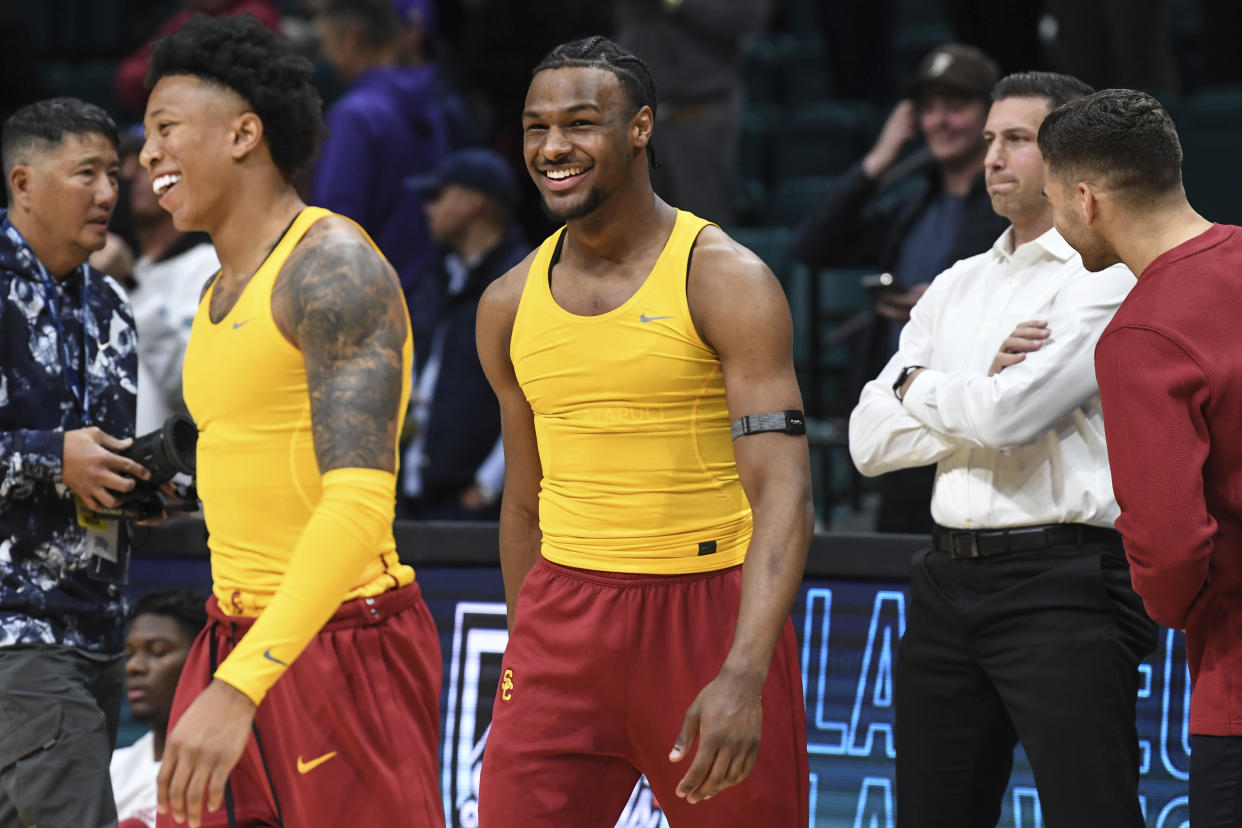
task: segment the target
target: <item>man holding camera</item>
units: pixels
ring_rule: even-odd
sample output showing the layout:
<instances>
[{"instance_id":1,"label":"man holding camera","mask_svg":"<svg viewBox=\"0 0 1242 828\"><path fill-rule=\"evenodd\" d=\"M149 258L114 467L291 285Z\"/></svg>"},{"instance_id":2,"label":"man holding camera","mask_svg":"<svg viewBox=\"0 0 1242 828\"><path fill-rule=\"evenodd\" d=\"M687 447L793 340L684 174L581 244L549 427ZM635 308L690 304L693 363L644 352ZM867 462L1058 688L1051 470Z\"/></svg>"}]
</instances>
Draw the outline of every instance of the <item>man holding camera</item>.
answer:
<instances>
[{"instance_id":1,"label":"man holding camera","mask_svg":"<svg viewBox=\"0 0 1242 828\"><path fill-rule=\"evenodd\" d=\"M1155 646L1155 628L1133 590L1120 536L1112 527L1119 511L1111 489L1093 355L1095 343L1135 281L1122 265L1088 274L1080 257L1054 228L1036 136L1049 110L1092 91L1078 79L1046 72L1012 74L996 84L985 129L987 185L995 210L1013 223L988 252L960 261L938 277L913 309L895 357L864 390L850 420L850 453L864 475L936 462L933 545L913 560L909 622L900 644L895 677L898 826L905 828L996 826L1017 743L1022 742L1034 772L1044 818L1049 826L1143 826L1137 791L1140 755L1135 723L1139 661Z\"/></svg>"},{"instance_id":2,"label":"man holding camera","mask_svg":"<svg viewBox=\"0 0 1242 828\"><path fill-rule=\"evenodd\" d=\"M132 314L120 285L86 263L89 255L104 245L108 222L117 198L118 140L115 125L103 110L69 97L33 103L12 115L3 126L2 155L10 208L0 214L0 825L105 825L116 821L108 770L123 690L123 585L129 560L125 525L101 520L90 512L119 505L119 496L149 476L140 464L117 453L128 448L134 424L137 362Z\"/></svg>"}]
</instances>

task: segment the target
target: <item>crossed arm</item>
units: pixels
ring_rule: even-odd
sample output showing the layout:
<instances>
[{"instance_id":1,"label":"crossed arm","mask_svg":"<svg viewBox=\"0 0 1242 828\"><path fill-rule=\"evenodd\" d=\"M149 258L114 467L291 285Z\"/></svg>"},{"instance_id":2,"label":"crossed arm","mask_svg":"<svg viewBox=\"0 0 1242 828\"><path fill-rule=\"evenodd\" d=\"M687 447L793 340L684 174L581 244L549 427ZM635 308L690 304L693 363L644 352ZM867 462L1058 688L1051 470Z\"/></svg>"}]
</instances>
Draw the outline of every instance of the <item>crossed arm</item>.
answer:
<instances>
[{"instance_id":1,"label":"crossed arm","mask_svg":"<svg viewBox=\"0 0 1242 828\"><path fill-rule=\"evenodd\" d=\"M1117 268L1073 280L1060 290L1048 310L1047 319L1021 322L993 358L988 373L965 370L937 370L933 344L939 304L951 300L944 275L934 283L923 302L916 306L910 322L903 330L899 350L878 377L866 386L850 420L850 452L859 470L868 475L932 463L967 445L1004 450L1033 442L1097 392L1092 354L1095 344L1134 281L1127 270ZM892 388L903 366L927 366L907 381L900 402Z\"/></svg>"},{"instance_id":2,"label":"crossed arm","mask_svg":"<svg viewBox=\"0 0 1242 828\"><path fill-rule=\"evenodd\" d=\"M1076 278L1061 288L1047 310L1047 329L1051 334L1029 358L990 376L972 371L939 371L929 368L911 382L902 405L914 418L940 434L983 447L1006 450L1033 442L1097 392L1093 355L1096 342L1135 281L1128 271L1118 267Z\"/></svg>"},{"instance_id":3,"label":"crossed arm","mask_svg":"<svg viewBox=\"0 0 1242 828\"><path fill-rule=\"evenodd\" d=\"M404 375L409 369L406 316L396 275L353 228L335 219L323 219L311 228L285 264L273 290L272 307L279 330L302 352L307 378L315 455L323 478L322 495L292 553L284 578L264 611L170 733L159 778L159 808L198 827L205 794L209 810L219 809L227 779L249 739L254 713L263 696L326 623L375 551L393 519L397 436Z\"/></svg>"}]
</instances>

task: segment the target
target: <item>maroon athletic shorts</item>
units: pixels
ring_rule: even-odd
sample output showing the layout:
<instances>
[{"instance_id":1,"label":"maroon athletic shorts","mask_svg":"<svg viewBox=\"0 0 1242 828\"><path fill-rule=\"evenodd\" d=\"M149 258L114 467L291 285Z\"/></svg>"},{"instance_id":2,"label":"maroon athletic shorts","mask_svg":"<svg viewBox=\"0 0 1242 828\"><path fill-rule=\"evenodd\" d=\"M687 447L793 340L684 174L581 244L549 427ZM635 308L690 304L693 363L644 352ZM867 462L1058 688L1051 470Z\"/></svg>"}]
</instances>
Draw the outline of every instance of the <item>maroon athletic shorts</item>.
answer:
<instances>
[{"instance_id":1,"label":"maroon athletic shorts","mask_svg":"<svg viewBox=\"0 0 1242 828\"><path fill-rule=\"evenodd\" d=\"M442 661L436 627L416 583L369 599L345 602L266 696L256 712L254 734L230 777L229 790L236 825L305 828L349 826L444 826L437 756ZM170 732L185 709L210 681L214 669L229 653L254 620L223 615L214 596L208 600L209 624L194 642L178 684L169 724ZM204 826L229 826L228 801L224 808L204 814ZM175 828L170 814L159 815L158 828Z\"/></svg>"},{"instance_id":2,"label":"maroon athletic shorts","mask_svg":"<svg viewBox=\"0 0 1242 828\"><path fill-rule=\"evenodd\" d=\"M803 828L808 824L808 774L805 715L799 662L792 624L787 619L762 692L763 731L756 767L745 781L693 806L675 795L676 786L692 762L693 754L675 765L667 759L690 705L721 668L732 641L741 592L741 566L688 576L639 575L589 571L557 565L541 558L527 575L518 600L516 622L506 650L482 767L479 803L481 828L612 828L641 774L645 774L672 827Z\"/></svg>"}]
</instances>

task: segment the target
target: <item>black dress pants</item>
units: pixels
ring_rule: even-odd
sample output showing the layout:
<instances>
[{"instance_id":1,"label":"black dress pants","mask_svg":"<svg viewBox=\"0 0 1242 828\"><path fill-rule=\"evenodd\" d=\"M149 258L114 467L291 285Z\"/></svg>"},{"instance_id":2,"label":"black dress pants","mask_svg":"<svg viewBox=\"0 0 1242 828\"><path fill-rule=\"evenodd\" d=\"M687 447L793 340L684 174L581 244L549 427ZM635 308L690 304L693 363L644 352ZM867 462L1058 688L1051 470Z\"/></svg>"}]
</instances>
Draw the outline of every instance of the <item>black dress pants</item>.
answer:
<instances>
[{"instance_id":1,"label":"black dress pants","mask_svg":"<svg viewBox=\"0 0 1242 828\"><path fill-rule=\"evenodd\" d=\"M1242 828L1242 737L1192 735L1189 795L1190 822L1193 828Z\"/></svg>"},{"instance_id":2,"label":"black dress pants","mask_svg":"<svg viewBox=\"0 0 1242 828\"><path fill-rule=\"evenodd\" d=\"M909 619L895 667L898 827L907 828L992 828L998 821L1017 742L1021 740L1032 767L1047 828L1141 828L1144 824L1137 796L1140 761L1135 720L1138 664L1155 647L1157 630L1130 585L1129 569L1119 540L1058 546L1038 551L958 560L938 551L921 552L914 558Z\"/></svg>"}]
</instances>

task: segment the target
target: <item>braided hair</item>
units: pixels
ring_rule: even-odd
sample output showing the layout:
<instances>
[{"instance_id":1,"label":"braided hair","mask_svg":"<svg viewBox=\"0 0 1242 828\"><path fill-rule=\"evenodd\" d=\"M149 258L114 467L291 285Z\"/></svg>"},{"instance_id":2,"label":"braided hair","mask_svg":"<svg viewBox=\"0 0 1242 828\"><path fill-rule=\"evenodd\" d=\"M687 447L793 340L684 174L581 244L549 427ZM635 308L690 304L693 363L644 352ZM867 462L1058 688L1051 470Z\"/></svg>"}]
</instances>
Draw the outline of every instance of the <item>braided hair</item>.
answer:
<instances>
[{"instance_id":1,"label":"braided hair","mask_svg":"<svg viewBox=\"0 0 1242 828\"><path fill-rule=\"evenodd\" d=\"M537 64L532 72L532 78L540 72L548 69L571 68L598 68L612 73L618 80L635 113L644 106L651 108L653 119L657 111L657 100L655 87L648 68L642 59L605 37L597 35L564 43L555 47ZM654 169L657 165L653 144L649 141L646 148L650 164Z\"/></svg>"}]
</instances>

